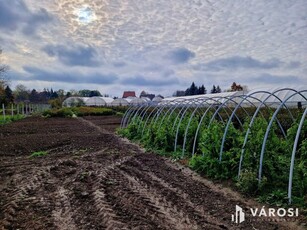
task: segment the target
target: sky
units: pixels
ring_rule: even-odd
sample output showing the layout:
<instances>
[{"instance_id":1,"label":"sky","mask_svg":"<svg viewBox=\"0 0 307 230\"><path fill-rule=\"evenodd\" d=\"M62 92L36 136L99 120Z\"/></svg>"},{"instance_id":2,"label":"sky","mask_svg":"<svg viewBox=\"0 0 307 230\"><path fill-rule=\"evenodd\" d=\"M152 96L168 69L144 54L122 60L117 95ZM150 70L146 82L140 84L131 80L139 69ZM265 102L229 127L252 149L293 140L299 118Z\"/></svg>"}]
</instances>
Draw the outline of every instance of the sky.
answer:
<instances>
[{"instance_id":1,"label":"sky","mask_svg":"<svg viewBox=\"0 0 307 230\"><path fill-rule=\"evenodd\" d=\"M209 91L213 84L218 85L224 90L229 88L234 81L242 85L247 85L249 89L295 85L307 85L307 0L149 0L0 0L0 46L3 51L1 62L7 64L10 68L7 75L13 88L18 84L22 84L31 89L34 88L40 90L47 88L70 90L90 89L114 96L121 96L124 90L134 90L138 94L143 90L154 94L170 95L176 90L184 90L194 82L198 85L204 84Z\"/></svg>"}]
</instances>

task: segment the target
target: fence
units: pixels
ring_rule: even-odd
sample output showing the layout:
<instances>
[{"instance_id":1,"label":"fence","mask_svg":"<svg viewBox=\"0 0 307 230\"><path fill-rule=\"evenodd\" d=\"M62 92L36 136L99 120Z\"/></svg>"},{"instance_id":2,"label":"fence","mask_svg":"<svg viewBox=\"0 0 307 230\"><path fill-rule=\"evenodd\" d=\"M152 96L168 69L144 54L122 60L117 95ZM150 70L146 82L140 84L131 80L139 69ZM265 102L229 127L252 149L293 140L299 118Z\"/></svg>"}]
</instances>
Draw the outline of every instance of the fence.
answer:
<instances>
[{"instance_id":1,"label":"fence","mask_svg":"<svg viewBox=\"0 0 307 230\"><path fill-rule=\"evenodd\" d=\"M2 112L1 114L2 118L3 123L4 122L10 118L15 116L18 115L28 116L29 115L42 112L48 109L50 109L50 105L46 104L42 104L22 103L12 104L14 103L7 105L6 107L3 103L1 108Z\"/></svg>"}]
</instances>

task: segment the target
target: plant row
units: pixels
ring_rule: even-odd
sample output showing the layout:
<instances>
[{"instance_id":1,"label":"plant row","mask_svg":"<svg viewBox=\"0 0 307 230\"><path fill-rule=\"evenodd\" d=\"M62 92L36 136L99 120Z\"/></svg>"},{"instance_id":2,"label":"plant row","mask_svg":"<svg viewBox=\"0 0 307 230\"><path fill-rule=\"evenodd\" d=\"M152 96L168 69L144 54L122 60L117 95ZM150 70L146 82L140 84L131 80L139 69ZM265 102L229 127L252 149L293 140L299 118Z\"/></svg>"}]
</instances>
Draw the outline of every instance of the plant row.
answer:
<instances>
[{"instance_id":1,"label":"plant row","mask_svg":"<svg viewBox=\"0 0 307 230\"><path fill-rule=\"evenodd\" d=\"M242 192L251 196L256 196L262 201L269 203L284 204L288 203L287 194L291 157L294 140L298 129L298 121L287 127L286 132L286 137L282 137L279 126L274 123L269 133L263 160L262 175L261 183L259 183L258 176L261 149L268 124L268 119L261 117L257 117L250 131L246 145L243 148L244 139L250 123L250 119L243 119L242 126L231 123L224 143L222 159L219 159L221 146L225 128L225 122L216 119L210 122L211 114L208 114L203 120L195 141L196 145L196 151L192 157L192 152L195 135L200 119L200 115L194 115L190 120L191 114L187 112L181 120L177 114L172 114L163 118L141 118L137 116L132 119L127 127L119 130L121 135L131 140L137 141L147 149L179 159L183 158L191 168L204 175L214 179L232 181L235 186ZM295 164L292 193L293 203L307 208L307 121L305 121L301 133L295 158ZM183 156L182 146L186 135L186 143ZM242 161L240 174L238 177L239 165L241 156ZM244 151L242 156L242 147Z\"/></svg>"}]
</instances>

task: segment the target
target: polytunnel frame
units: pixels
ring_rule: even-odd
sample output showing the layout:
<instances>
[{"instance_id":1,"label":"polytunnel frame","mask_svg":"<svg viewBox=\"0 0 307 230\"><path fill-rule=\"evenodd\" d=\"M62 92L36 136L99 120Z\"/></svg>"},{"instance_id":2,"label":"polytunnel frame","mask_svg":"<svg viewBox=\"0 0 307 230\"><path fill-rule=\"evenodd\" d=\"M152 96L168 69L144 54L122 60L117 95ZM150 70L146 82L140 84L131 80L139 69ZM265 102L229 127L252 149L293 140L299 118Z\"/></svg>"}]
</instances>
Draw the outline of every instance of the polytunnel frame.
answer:
<instances>
[{"instance_id":1,"label":"polytunnel frame","mask_svg":"<svg viewBox=\"0 0 307 230\"><path fill-rule=\"evenodd\" d=\"M160 107L165 107L167 105L171 103L171 101L167 102L167 104L161 105L159 107L159 105L154 108L150 113L145 122L142 130L142 136L143 134L148 121L151 116L152 113L159 108L160 109L162 108Z\"/></svg>"},{"instance_id":2,"label":"polytunnel frame","mask_svg":"<svg viewBox=\"0 0 307 230\"><path fill-rule=\"evenodd\" d=\"M241 102L237 105L233 111L233 112L228 120L227 125L226 125L222 140L222 143L220 149L219 158L219 162L221 162L223 153L224 146L228 130L230 125L232 121L233 116L240 107L242 108L241 105L246 101L247 101L252 104L256 109L258 107L253 103L252 103L247 99L254 99L261 103L262 102L261 99L259 99L251 95L262 93L268 93L265 91L258 91L251 94L242 96L244 97ZM276 119L277 122L284 136L285 138L286 136L285 132L280 123L278 119ZM264 105L268 108L268 107L265 103ZM261 114L263 118L263 114L261 112ZM281 101L279 98L278 99ZM255 114L256 110L254 113Z\"/></svg>"},{"instance_id":3,"label":"polytunnel frame","mask_svg":"<svg viewBox=\"0 0 307 230\"><path fill-rule=\"evenodd\" d=\"M153 120L157 120L156 119L159 115L163 109L169 105L171 105L171 103L175 102L173 101L168 101L167 103L162 105L158 106L155 108L153 110L149 115L147 118L143 127L142 133L143 135L146 126L151 115L155 110L156 108L157 110L157 111L151 120L149 124L150 125L152 124ZM183 99L180 99L182 98L176 100L178 100L178 101ZM183 100L185 100L184 98Z\"/></svg>"},{"instance_id":4,"label":"polytunnel frame","mask_svg":"<svg viewBox=\"0 0 307 230\"><path fill-rule=\"evenodd\" d=\"M289 174L288 191L288 200L290 205L292 202L292 190L293 176L294 164L297 147L301 130L303 126L305 117L306 117L307 111L307 107L306 107L304 112L301 118L297 131L293 147L291 159Z\"/></svg>"},{"instance_id":5,"label":"polytunnel frame","mask_svg":"<svg viewBox=\"0 0 307 230\"><path fill-rule=\"evenodd\" d=\"M261 100L250 96L259 93L265 93L269 94L261 103L258 107L254 114L252 119L248 127L243 145L241 154L240 159L240 165L238 175L239 179L241 167L246 144L250 130L253 125L255 119L263 105L268 106L264 103L272 96L278 99L281 103L274 113L267 127L262 146L260 157L260 161L258 177L258 182L261 183L262 173L263 160L267 139L275 118L278 122L277 116L280 110L285 106L290 115L293 121L294 118L290 110L286 107L286 102L294 96L299 95L307 101L306 97L302 93L307 91L307 90L303 90L299 91L289 88L282 88L284 89L279 89L271 93L267 91L258 91L253 93L249 95L243 95L244 99L239 103L235 102L237 104L231 115L228 120L226 128L224 134L223 139L228 130L231 121L237 110L246 99L251 98L257 99L260 103ZM292 152L291 159L289 174L288 193L289 205L292 201L292 191L293 175L295 156L299 139L300 134L304 123L304 120L307 114L307 107L302 116L297 130ZM135 110L136 106L132 106L126 111L124 115L121 123L121 127L128 123L131 113L136 112L135 117L141 109L144 106L142 113L146 114L149 108L153 107L152 105L146 104ZM286 90L294 91L295 92L282 101L275 93ZM191 119L203 103L214 98L198 98L196 99L206 99L197 105L190 117L188 125L186 130L190 127L189 126ZM230 97L227 101L220 105L211 119L210 123L215 116L217 111L227 102L231 99L238 97L242 98L242 94L241 96L236 96ZM161 109L160 114L166 105L167 106L175 102L176 100L168 102L164 105L160 107L155 105L155 109L152 112L157 108ZM202 123L204 116L215 104L213 104L207 108L207 109L200 121L197 131L199 131L200 124ZM188 105L196 101L185 99L180 101L181 102L188 101ZM195 142L197 135L194 136L193 156L195 152ZM170 115L174 112L178 105L183 105L178 103L172 111ZM171 106L163 117L164 119L172 107ZM225 99L228 97L218 97ZM187 106L186 110L191 107ZM223 145L222 143L221 149L223 149ZM285 134L284 129L282 134ZM185 140L186 138L186 132L185 133ZM183 151L185 148L184 144Z\"/></svg>"},{"instance_id":6,"label":"polytunnel frame","mask_svg":"<svg viewBox=\"0 0 307 230\"><path fill-rule=\"evenodd\" d=\"M126 111L124 115L123 116L121 123L121 128L124 128L125 122L127 118L126 118L130 112L131 109L132 111L133 106L130 106Z\"/></svg>"},{"instance_id":7,"label":"polytunnel frame","mask_svg":"<svg viewBox=\"0 0 307 230\"><path fill-rule=\"evenodd\" d=\"M217 100L215 100L215 98L219 98L220 99L224 97L211 97L213 98L207 97L202 97L202 99L204 99L194 110L190 117L186 128L185 131L183 146L183 151L182 156L184 156L185 151L186 139L187 133L190 126L191 121L194 116L194 115L199 108L204 104L202 103L205 103L210 106L206 109L205 113L207 113L207 111L213 106L211 105L215 105L216 104L211 104L206 101L211 100L212 100L218 103L220 102ZM229 118L229 116L227 112L224 107L225 112ZM221 116L220 115L219 113L219 115L221 119L222 120ZM228 107L231 111L231 109L227 106L227 109Z\"/></svg>"},{"instance_id":8,"label":"polytunnel frame","mask_svg":"<svg viewBox=\"0 0 307 230\"><path fill-rule=\"evenodd\" d=\"M195 152L196 142L200 128L201 125L206 114L208 110L203 115L199 123L196 131L194 137L193 147L192 152L192 156L194 156ZM209 124L208 127L210 127L212 119L213 118L218 114L219 109L225 106L230 109L231 113L233 111L224 103L219 104L219 105L211 119ZM230 99L226 101L228 102L230 100L236 104L238 104L237 102L233 100L233 98L242 97L240 96L229 96L227 97L220 97L223 99ZM236 115L236 117L241 125L242 127L242 124L239 118ZM212 107L213 106L217 106L213 104L208 108L208 109ZM244 111L249 115L246 111L244 108ZM229 115L227 113L228 117L229 119Z\"/></svg>"},{"instance_id":9,"label":"polytunnel frame","mask_svg":"<svg viewBox=\"0 0 307 230\"><path fill-rule=\"evenodd\" d=\"M179 105L181 105L180 103L177 103L174 107L169 107L169 109L166 112L162 118L158 128L158 133L164 121L164 120L168 114L168 118L167 118L168 121L173 113L178 108ZM169 113L171 111L171 113ZM169 116L168 113L169 113Z\"/></svg>"},{"instance_id":10,"label":"polytunnel frame","mask_svg":"<svg viewBox=\"0 0 307 230\"><path fill-rule=\"evenodd\" d=\"M248 95L243 95L243 96L241 95L240 97L244 97L242 101L236 106L235 110L233 110L231 116L229 117L228 115L228 122L226 128L229 126L229 121L231 122L232 119L235 114L234 113L239 107L243 108L241 106L242 102L246 100L247 96ZM182 156L184 155L185 151L186 140L187 132L189 128L190 123L193 116L193 113L190 118L189 122L185 131L184 141L183 145L183 149ZM249 103L255 107L256 107L254 103L253 103L248 100L247 100ZM221 151L223 151L223 146L224 140L222 140ZM225 100L225 105L229 108L226 104L229 100L227 100L226 102ZM221 105L222 109L223 108L225 107ZM257 100L258 99L253 97L253 98ZM239 118L236 115L237 119ZM191 154L194 155L194 152ZM220 160L221 162L221 158L220 156ZM258 100L261 101L259 98Z\"/></svg>"},{"instance_id":11,"label":"polytunnel frame","mask_svg":"<svg viewBox=\"0 0 307 230\"><path fill-rule=\"evenodd\" d=\"M239 166L238 173L238 178L239 178L241 173L243 160L243 156L245 152L245 148L247 143L249 134L251 129L258 114L263 105L267 105L265 103L269 98L273 96L281 102L283 101L276 95L275 94L282 91L287 91L285 90L297 92L299 91L289 88L283 88L281 89L275 90L274 92L262 91L265 93L269 94L261 103L258 107L253 116L249 124L247 132L246 132L243 144L241 151ZM292 119L293 121L294 119L294 118L290 110L285 106L290 115Z\"/></svg>"},{"instance_id":12,"label":"polytunnel frame","mask_svg":"<svg viewBox=\"0 0 307 230\"><path fill-rule=\"evenodd\" d=\"M131 116L136 112L137 112L140 106L136 105L131 105L130 109L128 109L128 112L126 116L124 121L125 125L126 127L131 119Z\"/></svg>"},{"instance_id":13,"label":"polytunnel frame","mask_svg":"<svg viewBox=\"0 0 307 230\"><path fill-rule=\"evenodd\" d=\"M128 124L130 120L134 120L137 116L137 115L143 113L139 111L141 111L141 110L146 108L149 107L150 109L151 105L148 103L140 105L138 109L134 110L135 114L134 112L134 116L133 114L131 115L130 116L128 119L128 123L127 121ZM137 122L139 123L138 126L138 128L141 123L141 121ZM132 119L131 117L132 115L133 115Z\"/></svg>"},{"instance_id":14,"label":"polytunnel frame","mask_svg":"<svg viewBox=\"0 0 307 230\"><path fill-rule=\"evenodd\" d=\"M221 102L217 99L223 99L226 97L217 96L213 97L202 97L198 99L202 99L202 102L197 106L196 107L190 117L189 120L188 124L185 130L185 133L183 147L183 151L182 156L184 156L184 152L186 137L187 130L189 127L191 120L195 113L200 107L204 103L205 103L210 106L206 109L205 114L213 107L211 106L216 106L216 104L211 104L206 101L211 100L212 100L217 103L219 103ZM179 129L183 116L187 110L189 108L187 108L184 113L181 117L179 124L177 125L176 140L177 138L178 140L177 136L179 131ZM229 117L229 115L226 110L227 109L223 108L227 116ZM175 147L174 151L176 151L177 141L177 139L175 142ZM219 116L222 122L223 122L223 120L220 114L218 113ZM230 107L226 106L230 111L231 111Z\"/></svg>"},{"instance_id":15,"label":"polytunnel frame","mask_svg":"<svg viewBox=\"0 0 307 230\"><path fill-rule=\"evenodd\" d=\"M147 112L149 109L154 107L155 109L157 106L150 104L148 104L140 113L141 119L138 125L137 131L139 132L139 130L143 120L144 120L144 118L147 113Z\"/></svg>"},{"instance_id":16,"label":"polytunnel frame","mask_svg":"<svg viewBox=\"0 0 307 230\"><path fill-rule=\"evenodd\" d=\"M267 127L263 142L260 157L260 162L258 176L258 184L260 185L262 177L262 170L263 160L266 144L269 133L273 124L273 122L275 118L279 112L282 107L283 107L286 102L294 96L298 94L300 95L307 101L306 97L303 94L302 96L302 92L307 92L307 90L303 90L296 92L289 96L282 102L274 113L272 117L268 126Z\"/></svg>"},{"instance_id":17,"label":"polytunnel frame","mask_svg":"<svg viewBox=\"0 0 307 230\"><path fill-rule=\"evenodd\" d=\"M156 115L152 120L151 123L153 122L155 124L158 120L161 114L164 110L164 108L168 107L166 106L162 107L161 108ZM181 104L182 102L189 101L189 99L185 99L181 101L177 100L180 102L178 104L182 105ZM173 101L170 102L170 103L171 104Z\"/></svg>"},{"instance_id":18,"label":"polytunnel frame","mask_svg":"<svg viewBox=\"0 0 307 230\"><path fill-rule=\"evenodd\" d=\"M189 104L190 106L189 102L187 105L183 106L182 110L184 107L185 109L183 113L182 113L178 123L177 125L176 134L174 145L174 152L176 152L177 148L178 135L181 123L183 118L185 114L188 110L189 109L194 107L190 107ZM172 130L173 130L176 124L177 120L179 116L179 112L173 124L173 126ZM195 103L195 100L191 101L192 102L192 104Z\"/></svg>"}]
</instances>

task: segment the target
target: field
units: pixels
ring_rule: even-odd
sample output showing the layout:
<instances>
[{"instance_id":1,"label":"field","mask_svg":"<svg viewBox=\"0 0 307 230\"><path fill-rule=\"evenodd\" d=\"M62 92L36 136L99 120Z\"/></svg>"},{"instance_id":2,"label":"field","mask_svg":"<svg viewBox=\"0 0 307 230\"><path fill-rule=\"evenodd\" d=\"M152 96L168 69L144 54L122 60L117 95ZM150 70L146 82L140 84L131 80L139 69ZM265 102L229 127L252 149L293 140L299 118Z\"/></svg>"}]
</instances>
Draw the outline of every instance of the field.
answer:
<instances>
[{"instance_id":1,"label":"field","mask_svg":"<svg viewBox=\"0 0 307 230\"><path fill-rule=\"evenodd\" d=\"M119 126L121 118L114 116L97 117L92 116L81 118L49 118L31 117L0 127L0 226L4 229L298 229L294 223L286 222L274 222L262 219L249 219L247 214L246 221L238 225L231 222L231 214L234 214L236 204L249 210L249 207L262 206L219 184L214 183L199 176L186 167L154 153L146 153L141 148L114 134L115 130Z\"/></svg>"}]
</instances>

